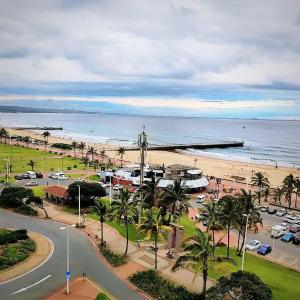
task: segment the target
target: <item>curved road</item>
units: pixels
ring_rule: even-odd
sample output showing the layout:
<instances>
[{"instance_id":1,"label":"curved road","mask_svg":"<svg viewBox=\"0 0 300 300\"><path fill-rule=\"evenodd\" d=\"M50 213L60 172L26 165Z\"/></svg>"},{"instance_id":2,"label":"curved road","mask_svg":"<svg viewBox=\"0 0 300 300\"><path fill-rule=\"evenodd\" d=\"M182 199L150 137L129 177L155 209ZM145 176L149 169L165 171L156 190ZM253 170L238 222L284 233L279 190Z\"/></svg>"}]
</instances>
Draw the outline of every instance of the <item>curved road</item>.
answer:
<instances>
[{"instance_id":1,"label":"curved road","mask_svg":"<svg viewBox=\"0 0 300 300\"><path fill-rule=\"evenodd\" d=\"M54 249L53 254L49 260L40 267L28 274L9 282L0 285L0 298L8 300L20 299L25 300L31 300L40 299L61 286L65 284L66 260L66 230L59 230L64 224L57 222L36 219L8 212L0 209L0 227L10 227L23 228L41 233L48 237L54 243ZM87 236L81 231L75 228L70 228L70 269L72 277L81 276L84 271L89 278L100 285L118 299L131 300L140 300L145 298L132 289L108 268L105 263L100 260Z\"/></svg>"}]
</instances>

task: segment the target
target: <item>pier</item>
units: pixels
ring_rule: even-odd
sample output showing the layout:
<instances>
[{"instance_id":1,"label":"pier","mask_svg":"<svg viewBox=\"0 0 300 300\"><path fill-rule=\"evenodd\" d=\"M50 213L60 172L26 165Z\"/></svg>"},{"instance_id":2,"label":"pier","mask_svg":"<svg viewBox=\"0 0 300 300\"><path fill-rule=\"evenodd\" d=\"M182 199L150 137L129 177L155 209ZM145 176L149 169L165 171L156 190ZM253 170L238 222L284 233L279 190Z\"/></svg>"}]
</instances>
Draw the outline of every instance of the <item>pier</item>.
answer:
<instances>
[{"instance_id":1,"label":"pier","mask_svg":"<svg viewBox=\"0 0 300 300\"><path fill-rule=\"evenodd\" d=\"M181 144L175 144L155 145L149 145L147 148L148 151L167 151L182 150L190 148L197 149L201 149L220 148L239 147L243 147L244 143L243 141L223 141L225 142L207 143L201 143ZM140 147L124 147L125 151L138 151ZM107 149L107 151L112 150L117 150L115 149Z\"/></svg>"},{"instance_id":2,"label":"pier","mask_svg":"<svg viewBox=\"0 0 300 300\"><path fill-rule=\"evenodd\" d=\"M63 127L10 127L11 129L22 130L63 130Z\"/></svg>"}]
</instances>

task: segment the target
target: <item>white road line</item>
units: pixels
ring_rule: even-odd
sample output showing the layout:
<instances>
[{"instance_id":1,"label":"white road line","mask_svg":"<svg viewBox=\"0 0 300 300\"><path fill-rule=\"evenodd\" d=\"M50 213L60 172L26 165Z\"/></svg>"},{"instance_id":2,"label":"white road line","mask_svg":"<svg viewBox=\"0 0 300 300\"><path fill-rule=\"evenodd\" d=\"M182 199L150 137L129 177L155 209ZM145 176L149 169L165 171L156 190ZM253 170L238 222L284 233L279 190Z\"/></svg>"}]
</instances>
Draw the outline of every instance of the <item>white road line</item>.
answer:
<instances>
[{"instance_id":1,"label":"white road line","mask_svg":"<svg viewBox=\"0 0 300 300\"><path fill-rule=\"evenodd\" d=\"M14 295L25 291L34 286L37 285L42 282L46 280L52 276L53 275L49 275L45 277L39 281L27 287L21 289L9 295Z\"/></svg>"},{"instance_id":2,"label":"white road line","mask_svg":"<svg viewBox=\"0 0 300 300\"><path fill-rule=\"evenodd\" d=\"M51 257L54 251L54 245L52 241L46 236L40 233L38 234L40 234L47 238L51 244L51 252L50 254L45 260L35 267L27 272L24 273L18 276L8 280L0 283L0 286L15 280L29 274L30 273L34 271L40 267L48 261Z\"/></svg>"}]
</instances>

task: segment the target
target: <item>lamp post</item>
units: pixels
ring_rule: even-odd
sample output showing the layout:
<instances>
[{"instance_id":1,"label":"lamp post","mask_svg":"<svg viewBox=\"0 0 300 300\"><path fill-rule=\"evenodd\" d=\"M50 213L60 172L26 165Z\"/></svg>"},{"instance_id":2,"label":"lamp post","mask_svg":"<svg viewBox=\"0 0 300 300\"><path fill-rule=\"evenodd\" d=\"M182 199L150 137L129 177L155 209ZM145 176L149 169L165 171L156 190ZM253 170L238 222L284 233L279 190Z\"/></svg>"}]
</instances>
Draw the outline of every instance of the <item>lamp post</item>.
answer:
<instances>
[{"instance_id":1,"label":"lamp post","mask_svg":"<svg viewBox=\"0 0 300 300\"><path fill-rule=\"evenodd\" d=\"M247 238L247 230L248 224L249 214L244 214L241 216L246 217L246 221L245 234L245 238L243 247L243 251L242 262L241 269L243 272L244 268L244 264L245 254L245 249Z\"/></svg>"},{"instance_id":2,"label":"lamp post","mask_svg":"<svg viewBox=\"0 0 300 300\"><path fill-rule=\"evenodd\" d=\"M79 204L78 213L78 227L80 227L81 221L80 211L81 209L81 187L82 186L78 185L78 206Z\"/></svg>"},{"instance_id":3,"label":"lamp post","mask_svg":"<svg viewBox=\"0 0 300 300\"><path fill-rule=\"evenodd\" d=\"M112 199L112 176L110 176L110 205L111 207Z\"/></svg>"},{"instance_id":4,"label":"lamp post","mask_svg":"<svg viewBox=\"0 0 300 300\"><path fill-rule=\"evenodd\" d=\"M61 230L62 230L66 229L67 231L66 239L67 243L67 247L66 268L66 285L67 283L66 290L66 294L69 294L69 284L71 273L70 274L69 259L69 254L70 242L69 231L70 227L74 227L77 225L70 225L59 228Z\"/></svg>"}]
</instances>

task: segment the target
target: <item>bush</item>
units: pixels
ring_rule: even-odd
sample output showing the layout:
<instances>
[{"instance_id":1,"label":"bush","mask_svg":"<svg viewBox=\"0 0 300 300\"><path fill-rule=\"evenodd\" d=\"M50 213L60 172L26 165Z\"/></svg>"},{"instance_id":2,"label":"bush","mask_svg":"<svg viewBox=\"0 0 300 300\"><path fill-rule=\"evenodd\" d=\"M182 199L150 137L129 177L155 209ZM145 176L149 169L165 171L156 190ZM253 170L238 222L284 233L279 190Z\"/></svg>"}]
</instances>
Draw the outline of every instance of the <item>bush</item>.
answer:
<instances>
[{"instance_id":1,"label":"bush","mask_svg":"<svg viewBox=\"0 0 300 300\"><path fill-rule=\"evenodd\" d=\"M68 168L67 166L67 170L71 170L71 169L70 165Z\"/></svg>"},{"instance_id":2,"label":"bush","mask_svg":"<svg viewBox=\"0 0 300 300\"><path fill-rule=\"evenodd\" d=\"M23 199L32 197L33 193L31 189L29 189L22 187L6 187L8 188L4 188L1 194L0 199L0 206L2 206L6 208L15 208L23 204Z\"/></svg>"},{"instance_id":3,"label":"bush","mask_svg":"<svg viewBox=\"0 0 300 300\"><path fill-rule=\"evenodd\" d=\"M126 263L126 261L125 257L119 254L116 254L105 246L99 246L100 251L102 254L112 266L116 267L122 265Z\"/></svg>"},{"instance_id":4,"label":"bush","mask_svg":"<svg viewBox=\"0 0 300 300\"><path fill-rule=\"evenodd\" d=\"M11 230L1 229L0 234L0 245L14 243L18 242L18 240L26 240L29 238L27 234L27 230L23 229L14 231Z\"/></svg>"},{"instance_id":5,"label":"bush","mask_svg":"<svg viewBox=\"0 0 300 300\"><path fill-rule=\"evenodd\" d=\"M73 168L77 168L77 165L73 165Z\"/></svg>"},{"instance_id":6,"label":"bush","mask_svg":"<svg viewBox=\"0 0 300 300\"><path fill-rule=\"evenodd\" d=\"M199 295L188 291L187 289L182 286L178 286L174 284L174 283L162 278L156 271L152 270L147 270L149 271L138 272L129 277L130 282L132 283L145 292L151 296L163 300L194 300L199 299Z\"/></svg>"},{"instance_id":7,"label":"bush","mask_svg":"<svg viewBox=\"0 0 300 300\"><path fill-rule=\"evenodd\" d=\"M61 149L66 150L72 150L72 146L70 144L60 143L55 143L51 145L53 146L52 147Z\"/></svg>"},{"instance_id":8,"label":"bush","mask_svg":"<svg viewBox=\"0 0 300 300\"><path fill-rule=\"evenodd\" d=\"M233 299L250 300L257 300L255 299L264 300L268 300L272 299L272 292L269 286L262 282L260 278L256 275L252 273L243 271L237 271L239 272L232 273L227 277L221 277L218 281L218 283L207 291L207 299L213 300L218 299L222 299L227 295L231 295Z\"/></svg>"},{"instance_id":9,"label":"bush","mask_svg":"<svg viewBox=\"0 0 300 300\"><path fill-rule=\"evenodd\" d=\"M35 210L29 206L25 204L24 204L20 206L14 210L15 212L25 215L33 216L37 216L37 214L38 214L36 210Z\"/></svg>"}]
</instances>

